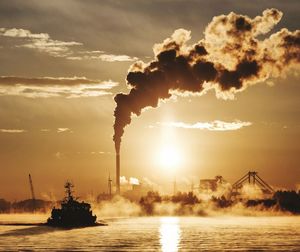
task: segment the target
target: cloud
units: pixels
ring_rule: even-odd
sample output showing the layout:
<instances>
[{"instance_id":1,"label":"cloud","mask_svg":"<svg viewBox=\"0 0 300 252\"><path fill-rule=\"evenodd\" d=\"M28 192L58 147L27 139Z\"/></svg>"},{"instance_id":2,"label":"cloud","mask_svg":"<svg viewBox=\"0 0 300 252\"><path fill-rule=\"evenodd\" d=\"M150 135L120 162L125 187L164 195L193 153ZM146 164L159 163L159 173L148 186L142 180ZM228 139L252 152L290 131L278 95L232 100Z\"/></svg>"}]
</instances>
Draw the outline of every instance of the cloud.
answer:
<instances>
[{"instance_id":1,"label":"cloud","mask_svg":"<svg viewBox=\"0 0 300 252\"><path fill-rule=\"evenodd\" d=\"M11 28L13 29L0 28L0 35L3 36L8 37L23 38L40 39L49 39L50 37L47 33L43 33L35 34L31 33L31 31L23 29Z\"/></svg>"},{"instance_id":2,"label":"cloud","mask_svg":"<svg viewBox=\"0 0 300 252\"><path fill-rule=\"evenodd\" d=\"M99 154L102 155L108 155L113 154L111 152L103 151L97 151L99 152L94 152Z\"/></svg>"},{"instance_id":3,"label":"cloud","mask_svg":"<svg viewBox=\"0 0 300 252\"><path fill-rule=\"evenodd\" d=\"M63 153L62 153L58 151L58 153L57 151L54 155L55 158L60 159L64 156Z\"/></svg>"},{"instance_id":4,"label":"cloud","mask_svg":"<svg viewBox=\"0 0 300 252\"><path fill-rule=\"evenodd\" d=\"M44 128L46 129L42 129L39 131L44 132L50 132L52 130L48 129Z\"/></svg>"},{"instance_id":5,"label":"cloud","mask_svg":"<svg viewBox=\"0 0 300 252\"><path fill-rule=\"evenodd\" d=\"M49 34L45 33L33 33L29 30L14 28L10 29L4 28L0 28L0 36L7 37L16 38L25 40L25 43L17 46L18 47L28 48L37 50L48 54L54 57L65 57L73 53L70 47L82 45L82 43L71 41L66 42L66 41L55 40L51 39Z\"/></svg>"},{"instance_id":6,"label":"cloud","mask_svg":"<svg viewBox=\"0 0 300 252\"><path fill-rule=\"evenodd\" d=\"M192 124L181 122L158 122L157 124L168 127L180 128L187 129L196 129L214 131L229 131L236 130L240 129L244 127L250 126L253 124L250 122L243 122L239 120L236 120L232 122L228 122L217 120L210 122L199 122Z\"/></svg>"},{"instance_id":7,"label":"cloud","mask_svg":"<svg viewBox=\"0 0 300 252\"><path fill-rule=\"evenodd\" d=\"M7 76L0 76L0 85L13 85L17 84L32 85L64 85L62 86L69 85L90 84L100 84L101 82L102 81L98 80L89 79L85 77L76 77L78 76L70 77L37 77L29 78L25 77ZM108 84L106 88L107 88L111 87Z\"/></svg>"},{"instance_id":8,"label":"cloud","mask_svg":"<svg viewBox=\"0 0 300 252\"><path fill-rule=\"evenodd\" d=\"M68 128L57 128L57 132L59 133L66 132L70 132L72 131Z\"/></svg>"},{"instance_id":9,"label":"cloud","mask_svg":"<svg viewBox=\"0 0 300 252\"><path fill-rule=\"evenodd\" d=\"M139 59L136 57L131 57L127 55L123 55L107 54L103 51L87 51L83 52L79 52L79 55L74 55L67 57L67 59L72 60L99 60L107 62L129 62L136 61ZM81 55L84 54L86 55Z\"/></svg>"},{"instance_id":10,"label":"cloud","mask_svg":"<svg viewBox=\"0 0 300 252\"><path fill-rule=\"evenodd\" d=\"M44 77L32 78L9 76L0 76L0 96L8 95L13 96L21 96L31 98L41 98L60 97L71 98L90 97L94 97L113 94L108 91L119 84L111 80L105 81L96 80L88 79L85 77L59 77L55 78L51 77Z\"/></svg>"},{"instance_id":11,"label":"cloud","mask_svg":"<svg viewBox=\"0 0 300 252\"><path fill-rule=\"evenodd\" d=\"M69 47L72 46L78 45L82 45L82 44L77 42L71 41L73 42L67 42L55 40L46 40L40 39L42 40L34 40L29 43L24 44L17 47L22 47L26 48L35 49L41 52L43 52L47 53L52 56L57 57L65 57L71 54L73 52L71 52Z\"/></svg>"},{"instance_id":12,"label":"cloud","mask_svg":"<svg viewBox=\"0 0 300 252\"><path fill-rule=\"evenodd\" d=\"M8 28L0 28L0 36L14 38L23 40L21 45L16 45L16 47L33 49L43 53L46 53L54 57L62 57L66 58L70 60L99 60L109 62L137 61L137 57L131 57L127 55L121 55L107 54L103 51L98 50L84 51L74 51L74 46L83 46L83 43L74 41L63 41L52 39L48 33L33 33L29 30L16 28L6 29Z\"/></svg>"},{"instance_id":13,"label":"cloud","mask_svg":"<svg viewBox=\"0 0 300 252\"><path fill-rule=\"evenodd\" d=\"M136 57L132 57L125 55L121 55L107 54L103 54L98 56L97 55L96 59L100 59L100 60L109 62L113 62L120 61L118 62L127 61L136 61L137 59Z\"/></svg>"},{"instance_id":14,"label":"cloud","mask_svg":"<svg viewBox=\"0 0 300 252\"><path fill-rule=\"evenodd\" d=\"M22 129L0 129L0 132L3 133L23 133L27 131L23 129Z\"/></svg>"}]
</instances>

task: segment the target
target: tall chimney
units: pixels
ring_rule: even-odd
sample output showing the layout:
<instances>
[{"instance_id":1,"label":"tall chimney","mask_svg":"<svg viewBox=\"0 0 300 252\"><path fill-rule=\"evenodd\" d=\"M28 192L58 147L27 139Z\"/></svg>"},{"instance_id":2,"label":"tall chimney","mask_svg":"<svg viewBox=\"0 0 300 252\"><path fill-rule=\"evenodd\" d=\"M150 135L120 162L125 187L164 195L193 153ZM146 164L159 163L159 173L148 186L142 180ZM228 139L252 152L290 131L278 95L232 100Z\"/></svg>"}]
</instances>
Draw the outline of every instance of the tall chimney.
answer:
<instances>
[{"instance_id":1,"label":"tall chimney","mask_svg":"<svg viewBox=\"0 0 300 252\"><path fill-rule=\"evenodd\" d=\"M116 153L116 193L119 194L120 194L120 154L118 153Z\"/></svg>"}]
</instances>

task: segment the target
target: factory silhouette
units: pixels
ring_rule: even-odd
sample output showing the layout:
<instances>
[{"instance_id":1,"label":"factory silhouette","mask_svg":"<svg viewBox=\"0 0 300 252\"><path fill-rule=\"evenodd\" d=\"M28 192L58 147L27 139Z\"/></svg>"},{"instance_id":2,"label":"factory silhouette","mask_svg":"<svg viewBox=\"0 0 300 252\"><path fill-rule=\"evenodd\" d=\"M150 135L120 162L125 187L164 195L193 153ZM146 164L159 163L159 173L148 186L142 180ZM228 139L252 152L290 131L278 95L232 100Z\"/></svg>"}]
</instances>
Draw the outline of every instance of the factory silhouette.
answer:
<instances>
[{"instance_id":1,"label":"factory silhouette","mask_svg":"<svg viewBox=\"0 0 300 252\"><path fill-rule=\"evenodd\" d=\"M186 209L191 209L194 205L203 203L203 199L199 195L204 194L209 195L209 202L213 204L215 208L222 209L232 207L238 203L242 203L244 207L249 209L258 207L261 210L281 211L296 214L300 214L300 191L276 191L263 179L254 171L249 171L243 176L231 185L221 175L211 179L200 179L198 185L191 184L191 189L185 192L177 190L177 183L174 179L173 186L173 195L162 195L158 192L153 190L152 186L140 184L131 184L131 188L123 191L121 189L120 177L117 178L116 189L115 195L112 192L112 181L109 174L108 181L108 188L107 193L98 194L97 202L105 201L109 201L116 195L120 195L134 202L138 202L142 209L144 214L149 215L155 214L154 208L155 204L168 203L173 203L181 205L175 213L177 215L187 214ZM255 195L243 195L243 189L246 187L257 190ZM116 165L116 175L120 175L120 163L118 159ZM227 188L227 194L219 191L225 184ZM195 214L195 211L190 211L190 214Z\"/></svg>"},{"instance_id":2,"label":"factory silhouette","mask_svg":"<svg viewBox=\"0 0 300 252\"><path fill-rule=\"evenodd\" d=\"M153 186L133 181L136 183L125 182L127 183L120 183L120 177L115 181L119 181L115 187L109 173L107 181L107 191L97 195L96 201L91 204L100 204L104 202L110 202L114 201L116 197L121 197L131 202L138 204L142 210L141 214L148 215L156 214L154 209L156 204L171 203L177 204L177 211L173 214L180 215L188 213L194 214L191 209L196 205L205 207L208 201L215 209L224 209L229 208L241 203L246 208L260 208L258 209L286 212L296 214L300 214L300 191L276 191L263 179L254 171L249 171L234 183L230 185L221 175L211 179L200 179L198 184L191 183L190 189L185 191L178 190L178 183L174 179L173 186L173 193L166 195L154 190ZM29 186L32 198L12 203L0 198L0 213L37 212L48 212L51 208L55 209L58 205L62 204L66 201L51 202L36 198L32 176L29 174ZM254 195L249 194L245 196L244 189L246 188L256 191ZM120 162L117 162L116 171L116 175L120 174ZM203 195L206 195L206 199L203 199ZM202 212L197 213L202 215Z\"/></svg>"},{"instance_id":3,"label":"factory silhouette","mask_svg":"<svg viewBox=\"0 0 300 252\"><path fill-rule=\"evenodd\" d=\"M259 173L251 170L234 183L231 186L222 176L218 175L211 179L200 179L198 185L194 185L192 182L190 192L195 193L195 191L202 193L212 193L217 191L222 184L228 184L231 188L229 197L239 197L240 191L244 185L250 185L256 188L262 192L263 197L267 197L271 195L275 192L273 188L257 174ZM116 190L115 194L118 195L122 194L133 200L135 196L140 197L149 191L153 191L153 187L148 185L144 185L141 183L130 184L128 180L127 185L127 190L121 193L120 172L120 163L119 158L117 158L116 167ZM112 180L109 174L108 181L108 186L107 193L103 193L98 196L99 200L104 199L108 199L114 196L112 192ZM176 195L178 192L176 178L173 183L173 195ZM131 190L128 190L128 185L131 185Z\"/></svg>"}]
</instances>

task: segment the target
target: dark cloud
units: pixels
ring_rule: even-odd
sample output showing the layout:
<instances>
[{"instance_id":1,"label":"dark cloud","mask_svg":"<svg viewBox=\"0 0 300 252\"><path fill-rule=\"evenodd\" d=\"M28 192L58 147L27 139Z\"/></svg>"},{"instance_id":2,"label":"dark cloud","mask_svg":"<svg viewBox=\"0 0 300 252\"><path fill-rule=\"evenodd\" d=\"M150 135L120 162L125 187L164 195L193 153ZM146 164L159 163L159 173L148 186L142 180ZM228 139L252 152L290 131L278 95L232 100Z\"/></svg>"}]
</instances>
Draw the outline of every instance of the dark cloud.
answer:
<instances>
[{"instance_id":1,"label":"dark cloud","mask_svg":"<svg viewBox=\"0 0 300 252\"><path fill-rule=\"evenodd\" d=\"M187 41L191 38L190 31L182 29L176 30L170 38L165 39L163 43L154 45L155 58L151 63L138 62L132 65L127 76L127 82L131 89L129 94L117 94L115 100L117 104L114 114L115 118L114 129L115 133L113 137L117 153L119 152L121 140L126 125L130 124L132 114L140 115L142 110L147 107L158 107L159 100L168 99L174 91L181 92L195 92L200 93L204 90L215 89L217 94L222 96L231 95L246 88L250 84L260 82L270 77L275 77L282 72L298 64L300 51L299 45L300 31L293 32L283 29L262 40L258 40L257 36L268 33L280 20L283 13L275 9L266 9L263 14L252 19L247 16L239 15L232 12L226 16L222 15L213 18L212 22L208 24L204 34L205 38L192 46L187 45Z\"/></svg>"}]
</instances>

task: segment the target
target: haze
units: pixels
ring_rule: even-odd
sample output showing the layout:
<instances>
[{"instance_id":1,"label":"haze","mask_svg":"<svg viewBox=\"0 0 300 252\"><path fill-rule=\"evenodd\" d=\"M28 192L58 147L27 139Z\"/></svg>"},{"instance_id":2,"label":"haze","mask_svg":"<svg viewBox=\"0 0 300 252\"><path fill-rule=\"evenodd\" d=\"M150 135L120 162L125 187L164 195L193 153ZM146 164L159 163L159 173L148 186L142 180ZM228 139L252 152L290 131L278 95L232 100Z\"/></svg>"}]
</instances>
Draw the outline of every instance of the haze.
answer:
<instances>
[{"instance_id":1,"label":"haze","mask_svg":"<svg viewBox=\"0 0 300 252\"><path fill-rule=\"evenodd\" d=\"M1 166L0 187L0 198L14 199L29 198L28 172L33 177L37 198L47 197L51 194L62 196L65 179L71 179L75 183L77 194L82 195L106 191L108 174L115 175L115 150L113 140L114 109L116 105L113 98L119 92L129 93L125 80L130 66L137 60L148 62L154 58L152 47L170 37L175 30L181 28L191 31L191 44L203 38L204 29L214 16L233 12L254 18L268 8L275 8L284 13L282 19L272 32L285 28L291 31L297 30L300 22L298 1L253 1L249 4L236 1L148 1L52 1L11 1L0 1L0 162ZM158 109L146 109L139 118L134 116L122 139L121 176L137 178L141 181L150 181L158 185L162 190L171 191L174 178L183 190L189 187L191 182L197 183L199 179L221 175L232 183L251 169L256 171L276 188L296 188L300 181L300 129L299 70L294 69L278 78L272 78L235 95L233 100L217 99L215 93L210 90L205 96L173 97L167 102L162 102Z\"/></svg>"}]
</instances>

